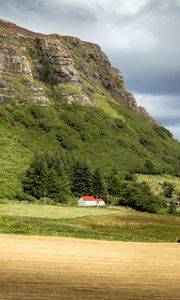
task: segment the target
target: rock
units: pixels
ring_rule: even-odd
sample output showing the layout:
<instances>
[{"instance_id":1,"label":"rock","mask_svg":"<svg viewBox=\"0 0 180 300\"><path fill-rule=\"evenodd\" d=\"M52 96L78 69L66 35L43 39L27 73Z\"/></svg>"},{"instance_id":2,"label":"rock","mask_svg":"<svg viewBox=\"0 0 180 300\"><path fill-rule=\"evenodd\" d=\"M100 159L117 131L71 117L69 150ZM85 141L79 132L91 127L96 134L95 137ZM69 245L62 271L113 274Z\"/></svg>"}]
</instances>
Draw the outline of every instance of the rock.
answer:
<instances>
[{"instance_id":1,"label":"rock","mask_svg":"<svg viewBox=\"0 0 180 300\"><path fill-rule=\"evenodd\" d=\"M0 76L1 80L0 91L0 103L12 102L14 103L31 101L43 105L50 105L50 96L60 101L64 100L70 103L77 101L84 105L93 105L93 95L98 87L99 93L107 97L112 98L123 103L134 110L142 114L148 119L152 119L143 108L137 106L136 100L133 95L129 92L125 86L122 73L117 69L112 67L106 55L102 52L100 47L96 44L85 42L75 37L63 37L56 34L46 35L35 33L20 27L14 24L0 19ZM68 86L60 86L61 83ZM69 85L75 87L69 89Z\"/></svg>"},{"instance_id":2,"label":"rock","mask_svg":"<svg viewBox=\"0 0 180 300\"><path fill-rule=\"evenodd\" d=\"M145 109L144 107L140 106L137 107L137 112L141 113L142 114L146 117L146 119L150 120L156 123L157 123L149 114Z\"/></svg>"}]
</instances>

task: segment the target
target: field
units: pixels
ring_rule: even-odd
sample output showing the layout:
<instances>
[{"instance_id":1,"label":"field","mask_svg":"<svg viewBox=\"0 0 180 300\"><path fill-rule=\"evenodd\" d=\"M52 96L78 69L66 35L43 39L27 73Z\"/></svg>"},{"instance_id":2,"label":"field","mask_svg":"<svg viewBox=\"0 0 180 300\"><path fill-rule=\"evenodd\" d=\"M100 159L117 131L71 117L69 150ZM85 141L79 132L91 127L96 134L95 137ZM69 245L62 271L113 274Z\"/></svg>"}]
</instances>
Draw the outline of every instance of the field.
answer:
<instances>
[{"instance_id":1,"label":"field","mask_svg":"<svg viewBox=\"0 0 180 300\"><path fill-rule=\"evenodd\" d=\"M13 203L8 202L0 205L0 233L28 235L55 236L61 236L91 239L146 242L175 242L180 239L180 216L173 216L143 213L122 207L89 208L67 207L44 205Z\"/></svg>"},{"instance_id":2,"label":"field","mask_svg":"<svg viewBox=\"0 0 180 300\"><path fill-rule=\"evenodd\" d=\"M5 300L75 300L97 299L108 300L119 299L128 300L132 299L137 300L152 300L156 299L161 300L176 300L180 299L180 253L179 244L175 244L161 243L157 244L149 243L130 243L84 240L64 238L44 237L27 237L7 235L0 235L0 299Z\"/></svg>"},{"instance_id":3,"label":"field","mask_svg":"<svg viewBox=\"0 0 180 300\"><path fill-rule=\"evenodd\" d=\"M108 209L103 209L95 207L91 208L85 207L86 208L72 207L66 207L49 205L27 204L23 204L16 202L9 201L7 203L0 205L0 215L11 216L27 217L46 218L54 219L71 218L91 216L99 216L111 214L117 211L112 208Z\"/></svg>"}]
</instances>

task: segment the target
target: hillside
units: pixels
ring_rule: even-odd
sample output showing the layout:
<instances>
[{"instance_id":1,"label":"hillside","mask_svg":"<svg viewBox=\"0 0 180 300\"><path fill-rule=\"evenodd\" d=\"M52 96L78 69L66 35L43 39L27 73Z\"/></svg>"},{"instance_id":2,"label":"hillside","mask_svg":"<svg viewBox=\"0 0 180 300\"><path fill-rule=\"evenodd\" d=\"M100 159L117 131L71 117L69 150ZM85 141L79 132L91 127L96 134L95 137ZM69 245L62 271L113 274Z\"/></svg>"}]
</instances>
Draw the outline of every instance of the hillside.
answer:
<instances>
[{"instance_id":1,"label":"hillside","mask_svg":"<svg viewBox=\"0 0 180 300\"><path fill-rule=\"evenodd\" d=\"M126 89L122 75L119 71L111 66L107 58L98 45L82 41L78 38L62 36L56 34L46 35L32 32L0 19L0 138L0 197L15 197L17 192L21 191L21 180L31 161L36 151L43 152L59 153L68 157L79 157L88 161L91 167L100 167L105 176L114 168L121 176L127 172L143 172L144 164L147 159L152 161L159 173L165 172L178 176L180 161L180 144L173 139L171 133L153 120L143 108L137 106L134 96Z\"/></svg>"},{"instance_id":2,"label":"hillside","mask_svg":"<svg viewBox=\"0 0 180 300\"><path fill-rule=\"evenodd\" d=\"M175 177L168 175L165 174L161 175L147 175L142 174L138 175L138 181L140 182L144 181L148 183L152 190L154 194L159 194L163 191L162 186L163 182L168 182L174 184L175 188L175 193L180 193L180 179L179 177Z\"/></svg>"}]
</instances>

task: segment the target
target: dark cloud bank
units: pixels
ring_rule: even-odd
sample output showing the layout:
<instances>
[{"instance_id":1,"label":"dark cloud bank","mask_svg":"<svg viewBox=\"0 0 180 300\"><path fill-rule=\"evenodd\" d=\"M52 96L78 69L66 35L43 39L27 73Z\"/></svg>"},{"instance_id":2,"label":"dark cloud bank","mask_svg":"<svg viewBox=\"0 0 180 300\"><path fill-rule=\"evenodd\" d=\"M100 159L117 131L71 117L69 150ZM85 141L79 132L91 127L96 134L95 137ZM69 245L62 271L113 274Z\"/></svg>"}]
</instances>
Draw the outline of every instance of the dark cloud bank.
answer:
<instances>
[{"instance_id":1,"label":"dark cloud bank","mask_svg":"<svg viewBox=\"0 0 180 300\"><path fill-rule=\"evenodd\" d=\"M127 86L136 96L138 103L145 106L152 115L174 133L175 138L180 139L180 37L179 33L180 23L180 0L92 0L88 2L81 0L38 0L34 1L22 0L0 0L0 17L14 22L20 25L36 31L47 33L55 33L78 36L83 39L98 43L108 55L113 65L117 67L123 72Z\"/></svg>"}]
</instances>

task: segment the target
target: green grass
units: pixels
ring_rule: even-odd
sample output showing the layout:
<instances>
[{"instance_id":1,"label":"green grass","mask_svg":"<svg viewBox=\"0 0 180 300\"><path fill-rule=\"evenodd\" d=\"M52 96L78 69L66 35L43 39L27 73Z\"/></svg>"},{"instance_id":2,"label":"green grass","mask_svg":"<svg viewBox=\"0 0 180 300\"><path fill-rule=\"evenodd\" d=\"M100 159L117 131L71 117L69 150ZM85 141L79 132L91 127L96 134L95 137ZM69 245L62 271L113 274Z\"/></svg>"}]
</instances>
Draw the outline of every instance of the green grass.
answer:
<instances>
[{"instance_id":1,"label":"green grass","mask_svg":"<svg viewBox=\"0 0 180 300\"><path fill-rule=\"evenodd\" d=\"M99 208L95 207L91 208L69 207L54 206L50 205L28 204L24 204L11 202L10 201L4 204L0 204L0 216L6 216L27 217L41 218L56 219L61 219L82 217L91 216L99 216L106 215L114 213L116 213L116 209Z\"/></svg>"},{"instance_id":2,"label":"green grass","mask_svg":"<svg viewBox=\"0 0 180 300\"><path fill-rule=\"evenodd\" d=\"M180 178L174 176L166 175L146 175L140 174L142 175L138 175L138 179L139 181L143 181L147 182L150 186L152 190L155 194L159 194L162 190L161 185L163 182L169 182L174 183L175 187L175 191L180 192Z\"/></svg>"},{"instance_id":3,"label":"green grass","mask_svg":"<svg viewBox=\"0 0 180 300\"><path fill-rule=\"evenodd\" d=\"M93 98L94 96L93 101L94 103L103 109L104 112L111 117L116 118L118 118L125 122L125 120L123 116L121 115L114 109L109 105L109 98L104 96L101 94L97 92L95 94L94 92Z\"/></svg>"},{"instance_id":4,"label":"green grass","mask_svg":"<svg viewBox=\"0 0 180 300\"><path fill-rule=\"evenodd\" d=\"M33 235L56 236L61 236L81 238L99 239L106 240L132 241L147 242L176 242L180 237L180 217L171 216L136 212L130 209L122 208L104 208L100 209L96 208L55 207L38 205L29 205L15 204L14 206L9 204L1 204L0 225L0 233L11 234Z\"/></svg>"}]
</instances>

